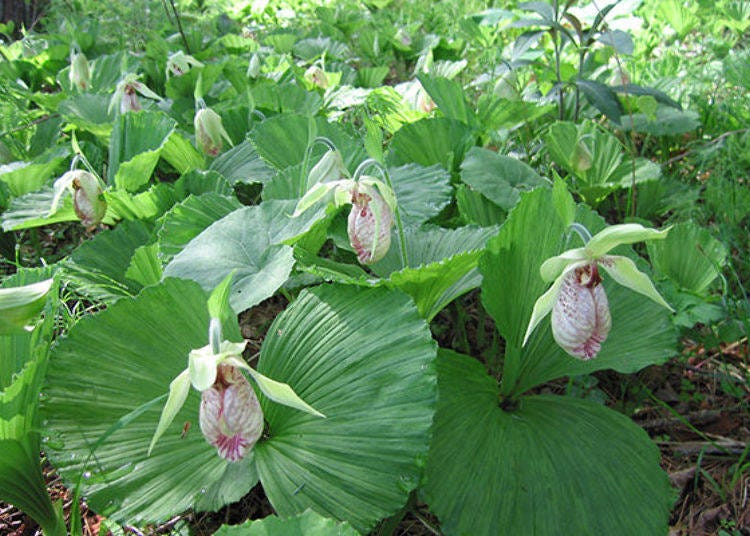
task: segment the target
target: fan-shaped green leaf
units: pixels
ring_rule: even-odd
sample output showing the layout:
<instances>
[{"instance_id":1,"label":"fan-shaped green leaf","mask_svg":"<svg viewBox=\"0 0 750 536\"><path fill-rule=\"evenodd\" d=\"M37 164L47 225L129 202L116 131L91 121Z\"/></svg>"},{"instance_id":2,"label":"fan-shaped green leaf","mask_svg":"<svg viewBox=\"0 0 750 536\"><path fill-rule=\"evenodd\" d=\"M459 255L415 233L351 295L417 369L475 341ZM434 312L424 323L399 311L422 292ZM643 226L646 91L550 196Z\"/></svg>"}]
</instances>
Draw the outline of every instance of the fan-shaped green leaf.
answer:
<instances>
[{"instance_id":1,"label":"fan-shaped green leaf","mask_svg":"<svg viewBox=\"0 0 750 536\"><path fill-rule=\"evenodd\" d=\"M524 163L512 157L504 156L483 148L474 147L469 150L461 166L461 180L492 201L507 212L517 204L520 198L520 191L528 190L549 184L530 167Z\"/></svg>"},{"instance_id":2,"label":"fan-shaped green leaf","mask_svg":"<svg viewBox=\"0 0 750 536\"><path fill-rule=\"evenodd\" d=\"M721 268L725 261L727 252L725 246L717 240L706 230L691 222L685 222L673 226L664 240L653 241L647 242L649 254L656 270L670 278L683 288L698 293L704 292L720 273Z\"/></svg>"},{"instance_id":3,"label":"fan-shaped green leaf","mask_svg":"<svg viewBox=\"0 0 750 536\"><path fill-rule=\"evenodd\" d=\"M394 134L391 144L390 162L396 165L411 163L416 163L427 167L437 164L450 171L458 168L466 152L474 143L474 133L472 129L458 121L446 118L425 118L402 127Z\"/></svg>"},{"instance_id":4,"label":"fan-shaped green leaf","mask_svg":"<svg viewBox=\"0 0 750 536\"><path fill-rule=\"evenodd\" d=\"M221 174L232 184L239 182L244 183L261 183L265 184L273 175L273 170L267 166L253 146L248 141L244 141L217 157L211 164L210 169Z\"/></svg>"},{"instance_id":5,"label":"fan-shaped green leaf","mask_svg":"<svg viewBox=\"0 0 750 536\"><path fill-rule=\"evenodd\" d=\"M55 212L47 217L55 195L54 188L50 185L39 190L12 199L8 208L1 216L3 229L9 231L27 229L60 222L74 221L78 219L73 208L72 197L64 198Z\"/></svg>"},{"instance_id":6,"label":"fan-shaped green leaf","mask_svg":"<svg viewBox=\"0 0 750 536\"><path fill-rule=\"evenodd\" d=\"M138 190L149 181L152 173L158 161L161 151L174 131L176 122L163 113L142 111L120 115L114 126L110 143L108 176L109 182L119 188L134 192Z\"/></svg>"},{"instance_id":7,"label":"fan-shaped green leaf","mask_svg":"<svg viewBox=\"0 0 750 536\"><path fill-rule=\"evenodd\" d=\"M409 164L395 168L389 170L390 176L397 199L400 213L404 225L420 225L438 214L450 202L452 191L450 183L450 174L438 165L426 167L416 164Z\"/></svg>"},{"instance_id":8,"label":"fan-shaped green leaf","mask_svg":"<svg viewBox=\"0 0 750 536\"><path fill-rule=\"evenodd\" d=\"M242 207L241 203L232 197L228 197L214 193L206 193L198 196L191 195L181 203L177 204L165 215L158 233L159 252L166 259L170 259L184 248L191 240L197 236L210 225L232 212Z\"/></svg>"},{"instance_id":9,"label":"fan-shaped green leaf","mask_svg":"<svg viewBox=\"0 0 750 536\"><path fill-rule=\"evenodd\" d=\"M187 366L189 351L206 345L209 319L206 305L207 295L197 284L188 281L166 280L162 284L145 289L137 298L121 300L101 313L81 320L53 350L43 413L50 438L46 445L47 454L67 482L76 482L82 473L82 491L96 511L117 521L138 524L163 520L192 506L220 479L226 478L228 465L204 439L198 429L199 393L192 391L180 413L147 458L147 450L160 416L162 403L170 382ZM240 480L232 492L223 494L224 499L238 500L254 483Z\"/></svg>"},{"instance_id":10,"label":"fan-shaped green leaf","mask_svg":"<svg viewBox=\"0 0 750 536\"><path fill-rule=\"evenodd\" d=\"M65 264L65 275L72 280L80 292L94 299L113 301L125 296L134 295L141 291L142 285L126 277L126 273L136 250L147 243L151 237L151 227L141 221L136 220L123 223L113 230L104 231L82 245L73 253Z\"/></svg>"},{"instance_id":11,"label":"fan-shaped green leaf","mask_svg":"<svg viewBox=\"0 0 750 536\"><path fill-rule=\"evenodd\" d=\"M347 523L336 521L322 516L311 510L307 510L299 515L282 519L272 515L262 519L247 522L241 525L229 526L224 526L216 532L216 536L356 536L360 534Z\"/></svg>"},{"instance_id":12,"label":"fan-shaped green leaf","mask_svg":"<svg viewBox=\"0 0 750 536\"><path fill-rule=\"evenodd\" d=\"M659 465L659 451L644 432L623 415L585 400L543 395L521 397L514 408L502 409L499 404L496 381L488 376L480 363L468 357L442 350L438 359L439 398L434 434L427 465L425 495L432 510L437 514L446 535L534 534L541 536L562 534L635 536L666 533L672 496L668 480Z\"/></svg>"},{"instance_id":13,"label":"fan-shaped green leaf","mask_svg":"<svg viewBox=\"0 0 750 536\"><path fill-rule=\"evenodd\" d=\"M65 147L58 146L29 162L15 162L10 164L0 165L0 180L6 184L12 196L17 197L37 190L54 179L62 164L69 154L69 150Z\"/></svg>"},{"instance_id":14,"label":"fan-shaped green leaf","mask_svg":"<svg viewBox=\"0 0 750 536\"><path fill-rule=\"evenodd\" d=\"M101 94L79 94L71 97L60 103L58 108L61 115L68 121L74 125L93 134L104 141L108 141L113 127L114 115L109 112L110 95Z\"/></svg>"},{"instance_id":15,"label":"fan-shaped green leaf","mask_svg":"<svg viewBox=\"0 0 750 536\"><path fill-rule=\"evenodd\" d=\"M398 510L418 483L421 465L429 439L435 393L435 380L431 369L436 349L426 324L418 315L409 298L398 291L341 286L322 286L305 292L274 322L264 343L258 367L262 373L289 384L299 396L327 416L324 420L262 399L264 413L269 424L269 438L256 445L256 462L264 489L275 509L281 516L290 516L311 508L320 514L349 521L357 530L364 531L372 527L377 520Z\"/></svg>"},{"instance_id":16,"label":"fan-shaped green leaf","mask_svg":"<svg viewBox=\"0 0 750 536\"><path fill-rule=\"evenodd\" d=\"M180 277L197 281L206 289L212 289L231 271L236 270L230 302L234 310L238 313L271 296L288 278L294 263L292 248L283 244L297 238L310 229L314 223L325 216L325 209L311 210L296 218L291 217L295 205L294 201L266 201L259 205L239 209L212 224L188 244L167 266L164 273L168 277Z\"/></svg>"},{"instance_id":17,"label":"fan-shaped green leaf","mask_svg":"<svg viewBox=\"0 0 750 536\"><path fill-rule=\"evenodd\" d=\"M161 156L175 168L179 172L184 174L192 170L199 169L204 166L205 158L188 140L185 136L176 131L171 134L162 148L161 152Z\"/></svg>"}]
</instances>

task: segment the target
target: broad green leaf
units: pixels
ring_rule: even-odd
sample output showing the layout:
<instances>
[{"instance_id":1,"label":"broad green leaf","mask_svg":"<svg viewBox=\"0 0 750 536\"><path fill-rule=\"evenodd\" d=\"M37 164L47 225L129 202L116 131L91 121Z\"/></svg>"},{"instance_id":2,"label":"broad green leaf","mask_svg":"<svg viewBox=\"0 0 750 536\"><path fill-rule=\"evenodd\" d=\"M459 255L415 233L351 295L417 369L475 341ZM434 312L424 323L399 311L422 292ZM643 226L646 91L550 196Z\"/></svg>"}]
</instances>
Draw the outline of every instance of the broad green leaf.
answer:
<instances>
[{"instance_id":1,"label":"broad green leaf","mask_svg":"<svg viewBox=\"0 0 750 536\"><path fill-rule=\"evenodd\" d=\"M522 194L520 203L514 208L497 236L488 241L486 254L479 261L479 270L483 273L482 294L482 304L494 319L498 330L505 340L508 346L520 348L535 301L549 288L539 274L539 268L545 260L567 249L566 237L567 227L560 219L552 201L551 191L547 189L539 189Z\"/></svg>"},{"instance_id":2,"label":"broad green leaf","mask_svg":"<svg viewBox=\"0 0 750 536\"><path fill-rule=\"evenodd\" d=\"M425 90L435 102L439 109L445 117L459 121L470 126L475 126L476 122L476 116L473 110L468 105L464 91L458 82L444 78L432 77L427 75L421 74L417 78Z\"/></svg>"},{"instance_id":3,"label":"broad green leaf","mask_svg":"<svg viewBox=\"0 0 750 536\"><path fill-rule=\"evenodd\" d=\"M205 158L190 142L183 134L173 131L164 144L161 151L161 156L180 173L186 173L190 171L202 168L205 162Z\"/></svg>"},{"instance_id":4,"label":"broad green leaf","mask_svg":"<svg viewBox=\"0 0 750 536\"><path fill-rule=\"evenodd\" d=\"M186 197L191 194L197 196L207 193L214 193L229 197L234 196L234 189L225 177L216 171L193 170L181 176L174 184L174 189L176 194L182 197Z\"/></svg>"},{"instance_id":5,"label":"broad green leaf","mask_svg":"<svg viewBox=\"0 0 750 536\"><path fill-rule=\"evenodd\" d=\"M54 214L48 215L55 193L51 184L44 188L12 199L7 210L0 215L3 229L7 231L28 229L56 223L74 221L78 219L75 213L71 197L64 197Z\"/></svg>"},{"instance_id":6,"label":"broad green leaf","mask_svg":"<svg viewBox=\"0 0 750 536\"><path fill-rule=\"evenodd\" d=\"M57 146L29 162L15 162L8 164L0 165L0 181L6 184L12 196L16 197L33 192L52 182L61 168L63 163L69 155L69 149Z\"/></svg>"},{"instance_id":7,"label":"broad green leaf","mask_svg":"<svg viewBox=\"0 0 750 536\"><path fill-rule=\"evenodd\" d=\"M97 300L114 301L124 296L136 295L142 288L141 284L125 277L134 254L138 248L147 244L151 236L151 227L146 224L135 220L123 223L114 229L101 232L97 236L78 247L64 264L65 274L73 283L80 293Z\"/></svg>"},{"instance_id":8,"label":"broad green leaf","mask_svg":"<svg viewBox=\"0 0 750 536\"><path fill-rule=\"evenodd\" d=\"M684 222L673 226L664 240L652 241L647 243L650 258L654 265L656 271L666 276L683 288L698 293L703 293L720 274L720 270L726 259L727 252L725 246L717 240L706 230L691 222Z\"/></svg>"},{"instance_id":9,"label":"broad green leaf","mask_svg":"<svg viewBox=\"0 0 750 536\"><path fill-rule=\"evenodd\" d=\"M209 169L218 172L228 180L230 184L241 183L265 183L270 180L273 175L272 169L268 167L251 144L247 140L239 144L218 156L211 164Z\"/></svg>"},{"instance_id":10,"label":"broad green leaf","mask_svg":"<svg viewBox=\"0 0 750 536\"><path fill-rule=\"evenodd\" d=\"M164 273L166 277L180 277L198 281L206 290L213 289L231 270L236 270L230 301L233 309L238 313L273 295L288 278L294 263L292 248L284 244L294 241L310 229L312 225L325 216L324 206L317 210L311 210L296 218L291 217L294 207L294 201L265 201L260 205L242 208L231 213L208 227L189 243L167 266Z\"/></svg>"},{"instance_id":11,"label":"broad green leaf","mask_svg":"<svg viewBox=\"0 0 750 536\"><path fill-rule=\"evenodd\" d=\"M458 121L446 118L426 118L413 123L405 125L395 133L391 142L391 151L389 155L389 162L394 165L401 165L409 163L416 163L426 167L438 164L448 171L456 170L463 159L466 152L474 143L474 133L471 128Z\"/></svg>"},{"instance_id":12,"label":"broad green leaf","mask_svg":"<svg viewBox=\"0 0 750 536\"><path fill-rule=\"evenodd\" d=\"M518 203L521 191L529 190L549 184L526 164L514 158L501 155L487 149L474 147L469 150L461 166L461 180L475 190L482 194L507 212Z\"/></svg>"},{"instance_id":13,"label":"broad green leaf","mask_svg":"<svg viewBox=\"0 0 750 536\"><path fill-rule=\"evenodd\" d=\"M497 97L491 94L484 94L478 98L478 114L480 123L487 130L491 131L501 129L515 129L522 125L531 123L553 112L557 107L549 104L543 105L538 103L519 100L513 100Z\"/></svg>"},{"instance_id":14,"label":"broad green leaf","mask_svg":"<svg viewBox=\"0 0 750 536\"><path fill-rule=\"evenodd\" d=\"M34 323L45 306L46 300L53 283L53 278L41 282L19 287L0 288L0 336L12 334L25 331L25 327Z\"/></svg>"},{"instance_id":15,"label":"broad green leaf","mask_svg":"<svg viewBox=\"0 0 750 536\"><path fill-rule=\"evenodd\" d=\"M116 219L135 220L143 221L156 219L172 207L180 199L171 184L161 182L152 186L146 191L136 194L132 194L124 190L110 190L104 193L108 204L108 215Z\"/></svg>"},{"instance_id":16,"label":"broad green leaf","mask_svg":"<svg viewBox=\"0 0 750 536\"><path fill-rule=\"evenodd\" d=\"M158 254L158 244L152 242L152 244L141 246L135 250L124 276L126 280L133 281L143 287L157 284L162 278L162 264Z\"/></svg>"},{"instance_id":17,"label":"broad green leaf","mask_svg":"<svg viewBox=\"0 0 750 536\"><path fill-rule=\"evenodd\" d=\"M206 345L209 319L206 306L207 296L193 281L167 280L159 285L147 288L136 299L122 299L102 312L79 321L53 349L43 410L49 440L45 446L46 453L67 483L76 482L80 474L87 472L88 477L82 480L82 491L92 509L118 522L138 525L165 520L190 507L217 481L225 477L227 464L203 438L198 425L200 394L196 391L190 391L182 408L148 457L147 452L161 414L161 404L152 404L155 399L163 399L172 381L186 368L189 351ZM224 497L229 501L238 500L254 483L241 483ZM122 426L116 425L121 418L134 412L138 416Z\"/></svg>"},{"instance_id":18,"label":"broad green leaf","mask_svg":"<svg viewBox=\"0 0 750 536\"><path fill-rule=\"evenodd\" d=\"M408 294L413 298L421 316L429 321L451 301L478 286L481 282L481 276L476 268L479 257L483 251L486 240L497 232L496 228L465 227L452 230L440 228L426 230L410 229L405 234L409 263L409 267L402 267L397 239L395 235L390 249L383 259L370 267L376 274L386 279L386 285L397 288Z\"/></svg>"},{"instance_id":19,"label":"broad green leaf","mask_svg":"<svg viewBox=\"0 0 750 536\"><path fill-rule=\"evenodd\" d=\"M163 113L142 111L120 115L115 123L110 142L109 155L108 182L115 185L119 189L123 189L130 192L136 192L149 181L160 156L161 151L174 131L176 123Z\"/></svg>"},{"instance_id":20,"label":"broad green leaf","mask_svg":"<svg viewBox=\"0 0 750 536\"><path fill-rule=\"evenodd\" d=\"M250 136L251 141L260 156L270 165L280 171L303 162L308 147L317 136L325 137L332 141L340 152L348 169L352 171L365 157L363 145L346 132L343 127L335 123L330 123L324 118L313 118L298 114L287 113L270 118L257 125ZM310 163L317 162L327 149L324 144L316 144L311 151Z\"/></svg>"},{"instance_id":21,"label":"broad green leaf","mask_svg":"<svg viewBox=\"0 0 750 536\"><path fill-rule=\"evenodd\" d=\"M501 224L507 216L506 212L479 192L474 190L463 184L459 184L456 188L456 206L463 221L468 224L474 224L485 227Z\"/></svg>"},{"instance_id":22,"label":"broad green leaf","mask_svg":"<svg viewBox=\"0 0 750 536\"><path fill-rule=\"evenodd\" d=\"M113 128L114 115L109 112L109 106L110 96L102 94L90 94L86 93L72 96L59 104L59 111L63 118L79 128L92 133L104 142L108 141Z\"/></svg>"},{"instance_id":23,"label":"broad green leaf","mask_svg":"<svg viewBox=\"0 0 750 536\"><path fill-rule=\"evenodd\" d=\"M290 307L279 316L270 328L262 349L258 369L263 374L289 384L301 398L327 416L323 419L261 399L270 435L255 446L256 463L265 492L280 516L291 516L311 508L322 515L348 521L360 532L366 532L380 519L397 511L417 485L429 439L435 393L435 380L431 369L436 349L426 324L418 315L409 298L398 291L340 286L325 286L304 291Z\"/></svg>"},{"instance_id":24,"label":"broad green leaf","mask_svg":"<svg viewBox=\"0 0 750 536\"><path fill-rule=\"evenodd\" d=\"M224 525L216 532L216 536L358 536L359 533L346 522L341 522L321 516L312 510L306 510L301 514L283 519L275 516L271 516L237 525L232 526Z\"/></svg>"},{"instance_id":25,"label":"broad green leaf","mask_svg":"<svg viewBox=\"0 0 750 536\"><path fill-rule=\"evenodd\" d=\"M36 433L30 431L27 436L17 439L0 439L0 499L12 504L21 509L41 525L46 536L63 536L67 533L61 509L52 503L46 489L46 484L41 471L38 449L39 440Z\"/></svg>"},{"instance_id":26,"label":"broad green leaf","mask_svg":"<svg viewBox=\"0 0 750 536\"><path fill-rule=\"evenodd\" d=\"M590 80L580 79L576 81L576 85L589 101L592 105L613 122L619 124L623 108L616 94L611 88L604 84Z\"/></svg>"},{"instance_id":27,"label":"broad green leaf","mask_svg":"<svg viewBox=\"0 0 750 536\"><path fill-rule=\"evenodd\" d=\"M657 109L655 118L650 118L645 114L638 113L632 115L632 121L630 116L624 116L622 121L624 130L634 130L638 132L655 136L678 136L685 133L692 132L701 127L700 113L690 110L680 110L673 108L661 107Z\"/></svg>"},{"instance_id":28,"label":"broad green leaf","mask_svg":"<svg viewBox=\"0 0 750 536\"><path fill-rule=\"evenodd\" d=\"M234 198L212 193L207 193L197 196L190 196L182 202L177 204L168 212L164 216L162 224L157 233L160 254L166 259L170 259L179 252L193 239L214 222L242 207L241 203Z\"/></svg>"},{"instance_id":29,"label":"broad green leaf","mask_svg":"<svg viewBox=\"0 0 750 536\"><path fill-rule=\"evenodd\" d=\"M63 536L66 532L61 510L51 502L41 470L39 454L40 446L38 411L38 403L46 369L49 345L52 335L58 303L57 287L51 278L54 268L47 267L42 269L22 269L16 274L5 280L0 291L4 293L14 288L35 290L43 300L44 320L36 323L34 331L0 335L0 500L10 502L35 519L47 534ZM37 285L42 288L33 289Z\"/></svg>"},{"instance_id":30,"label":"broad green leaf","mask_svg":"<svg viewBox=\"0 0 750 536\"><path fill-rule=\"evenodd\" d=\"M405 164L407 165L389 169L391 179L396 196L402 221L406 226L419 225L436 216L448 205L451 199L452 189L450 183L450 174L444 169L438 165L426 167L416 164Z\"/></svg>"},{"instance_id":31,"label":"broad green leaf","mask_svg":"<svg viewBox=\"0 0 750 536\"><path fill-rule=\"evenodd\" d=\"M442 531L447 535L534 534L540 536L564 534L590 535L611 534L635 536L666 533L672 497L668 479L659 466L659 450L642 430L623 415L585 400L547 395L526 396L504 409L499 405L496 381L487 374L480 363L466 356L442 350L438 358L439 397L433 438L428 459L424 495L431 510L440 518Z\"/></svg>"}]
</instances>

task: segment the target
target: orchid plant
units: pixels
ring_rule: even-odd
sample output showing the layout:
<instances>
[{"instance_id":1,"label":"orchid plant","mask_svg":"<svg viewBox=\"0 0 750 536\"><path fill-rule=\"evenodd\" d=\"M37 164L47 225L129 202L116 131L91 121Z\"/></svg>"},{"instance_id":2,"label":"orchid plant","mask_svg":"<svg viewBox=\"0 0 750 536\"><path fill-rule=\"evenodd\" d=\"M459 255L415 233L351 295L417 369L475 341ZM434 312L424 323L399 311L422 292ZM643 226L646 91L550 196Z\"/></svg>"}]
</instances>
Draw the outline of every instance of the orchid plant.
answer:
<instances>
[{"instance_id":1,"label":"orchid plant","mask_svg":"<svg viewBox=\"0 0 750 536\"><path fill-rule=\"evenodd\" d=\"M609 227L592 237L586 228L579 224L575 223L570 227L581 236L585 243L584 247L572 249L548 259L541 265L540 274L545 281L554 283L535 303L530 321L523 340L524 346L537 326L551 311L552 317L552 333L557 344L573 357L586 360L596 357L608 335L612 324L606 293L603 287L599 267L618 283L643 295L673 312L672 308L660 295L647 275L640 271L632 260L623 256L607 254L616 246L648 240L666 239L669 228L662 231L646 228L639 224L622 224Z\"/></svg>"},{"instance_id":2,"label":"orchid plant","mask_svg":"<svg viewBox=\"0 0 750 536\"><path fill-rule=\"evenodd\" d=\"M382 259L390 248L392 227L396 222L400 235L403 233L395 195L386 169L377 161L370 159L363 161L350 179L339 153L330 141L320 138L315 140L325 143L330 149L312 169L307 179L308 191L299 199L293 216L297 216L332 193L334 206L338 207L347 204L352 204L347 227L350 244L357 254L360 264L370 264ZM385 181L364 174L364 170L371 166L376 166L381 172ZM403 238L401 235L402 253L404 259Z\"/></svg>"},{"instance_id":3,"label":"orchid plant","mask_svg":"<svg viewBox=\"0 0 750 536\"><path fill-rule=\"evenodd\" d=\"M233 462L243 459L259 439L263 429L263 414L253 389L241 371L247 371L263 394L273 401L321 417L326 417L298 397L290 386L267 377L250 367L241 357L245 344L222 340L221 318L226 317L229 310L229 292L233 274L229 274L212 293L208 305L211 320L209 326L209 345L191 351L188 357L188 367L170 383L169 395L149 447L149 455L157 442L172 422L186 401L191 385L201 393L200 428L207 441L216 448L221 457Z\"/></svg>"}]
</instances>

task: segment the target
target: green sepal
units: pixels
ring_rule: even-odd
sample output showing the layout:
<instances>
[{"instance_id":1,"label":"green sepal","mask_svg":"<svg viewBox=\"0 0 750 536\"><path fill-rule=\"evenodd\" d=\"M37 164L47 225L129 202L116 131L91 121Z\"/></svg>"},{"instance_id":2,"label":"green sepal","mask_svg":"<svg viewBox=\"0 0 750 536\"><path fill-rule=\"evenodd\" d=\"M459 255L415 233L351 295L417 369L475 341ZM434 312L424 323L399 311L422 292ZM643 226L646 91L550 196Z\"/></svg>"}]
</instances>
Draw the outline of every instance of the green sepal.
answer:
<instances>
[{"instance_id":1,"label":"green sepal","mask_svg":"<svg viewBox=\"0 0 750 536\"><path fill-rule=\"evenodd\" d=\"M229 357L224 360L224 363L246 370L256 383L265 396L274 402L306 412L319 417L325 418L324 414L316 410L301 399L288 384L273 380L265 376L252 368L241 359L234 357Z\"/></svg>"},{"instance_id":2,"label":"green sepal","mask_svg":"<svg viewBox=\"0 0 750 536\"><path fill-rule=\"evenodd\" d=\"M190 382L190 378L188 370L183 370L170 384L169 396L162 411L157 428L150 443L148 451L148 455L150 455L156 443L172 422L183 405L189 393Z\"/></svg>"},{"instance_id":3,"label":"green sepal","mask_svg":"<svg viewBox=\"0 0 750 536\"><path fill-rule=\"evenodd\" d=\"M674 313L674 310L662 297L658 292L649 277L638 269L635 264L631 259L620 256L605 256L599 264L616 282L649 298L658 304L663 306Z\"/></svg>"},{"instance_id":4,"label":"green sepal","mask_svg":"<svg viewBox=\"0 0 750 536\"><path fill-rule=\"evenodd\" d=\"M568 266L574 263L579 266L586 263L583 261L588 261L585 248L578 248L566 251L560 255L548 259L540 266L540 275L545 282L550 282L555 280L566 270Z\"/></svg>"},{"instance_id":5,"label":"green sepal","mask_svg":"<svg viewBox=\"0 0 750 536\"><path fill-rule=\"evenodd\" d=\"M292 217L298 216L316 203L327 196L332 190L335 192L334 199L334 205L340 206L346 203L350 202L351 196L350 190L355 184L352 180L347 179L329 182L318 183L305 193L296 206Z\"/></svg>"},{"instance_id":6,"label":"green sepal","mask_svg":"<svg viewBox=\"0 0 750 536\"><path fill-rule=\"evenodd\" d=\"M593 236L586 246L586 250L589 258L594 259L600 258L619 245L630 244L647 240L660 239L666 238L670 228L660 231L654 229L646 228L639 224L634 224L630 223L610 226Z\"/></svg>"}]
</instances>

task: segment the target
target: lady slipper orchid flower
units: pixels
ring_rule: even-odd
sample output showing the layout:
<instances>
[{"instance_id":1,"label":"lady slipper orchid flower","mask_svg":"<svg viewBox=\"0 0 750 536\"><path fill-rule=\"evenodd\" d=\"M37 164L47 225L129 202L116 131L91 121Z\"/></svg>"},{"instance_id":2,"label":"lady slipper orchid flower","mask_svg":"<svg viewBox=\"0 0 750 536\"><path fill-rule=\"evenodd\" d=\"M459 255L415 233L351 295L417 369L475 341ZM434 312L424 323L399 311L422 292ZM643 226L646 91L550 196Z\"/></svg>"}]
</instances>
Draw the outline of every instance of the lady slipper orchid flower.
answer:
<instances>
[{"instance_id":1,"label":"lady slipper orchid flower","mask_svg":"<svg viewBox=\"0 0 750 536\"><path fill-rule=\"evenodd\" d=\"M107 203L104 197L101 181L89 171L75 169L65 173L54 182L53 188L54 192L53 199L48 215L49 216L55 213L62 198L68 191L73 197L73 206L76 214L83 225L88 228L99 224L106 215Z\"/></svg>"},{"instance_id":2,"label":"lady slipper orchid flower","mask_svg":"<svg viewBox=\"0 0 750 536\"><path fill-rule=\"evenodd\" d=\"M264 426L263 414L258 399L248 381L238 368L230 365L218 365L215 383L209 388L202 391L199 418L200 428L207 442L216 448L220 457L232 462L241 460L260 438Z\"/></svg>"},{"instance_id":3,"label":"lady slipper orchid flower","mask_svg":"<svg viewBox=\"0 0 750 536\"><path fill-rule=\"evenodd\" d=\"M371 264L378 261L384 257L391 245L391 230L394 224L394 214L396 210L396 196L387 184L373 177L365 175L351 179L332 180L347 173L339 152L332 150L326 153L308 175L308 190L299 201L293 215L297 216L333 192L333 202L336 207L348 204L352 205L347 224L349 243L357 254L357 258L361 264Z\"/></svg>"},{"instance_id":4,"label":"lady slipper orchid flower","mask_svg":"<svg viewBox=\"0 0 750 536\"><path fill-rule=\"evenodd\" d=\"M192 56L181 51L177 51L168 57L166 65L166 76L169 80L170 75L177 76L182 76L194 67L203 67L203 63L197 60Z\"/></svg>"},{"instance_id":5,"label":"lady slipper orchid flower","mask_svg":"<svg viewBox=\"0 0 750 536\"><path fill-rule=\"evenodd\" d=\"M220 456L230 461L240 461L259 439L263 426L263 415L254 391L240 370L246 370L266 397L273 401L321 417L325 416L306 403L286 384L271 379L254 370L240 357L246 343L220 342L220 326L219 335L211 338L213 343L190 352L188 368L178 375L170 384L169 395L148 450L150 454L156 443L172 422L185 402L191 385L201 393L200 424L204 436L209 443L216 448ZM221 324L214 317L208 334L216 333L216 326Z\"/></svg>"},{"instance_id":6,"label":"lady slipper orchid flower","mask_svg":"<svg viewBox=\"0 0 750 536\"><path fill-rule=\"evenodd\" d=\"M365 188L355 186L352 190L352 208L348 217L348 236L361 264L370 264L382 259L390 248L391 238L391 229L393 225L393 214L391 209L383 198L375 189Z\"/></svg>"},{"instance_id":7,"label":"lady slipper orchid flower","mask_svg":"<svg viewBox=\"0 0 750 536\"><path fill-rule=\"evenodd\" d=\"M531 318L523 342L524 346L535 328L547 314L552 313L552 331L555 341L571 356L585 360L595 358L608 335L612 323L606 294L601 284L600 268L619 283L649 298L673 312L671 307L660 295L647 275L638 270L634 262L626 257L607 254L611 250L620 245L655 239L664 239L670 229L660 231L646 228L638 224L623 224L609 227L592 237L584 247L569 250L560 255L546 260L539 269L543 280L554 283L534 304Z\"/></svg>"},{"instance_id":8,"label":"lady slipper orchid flower","mask_svg":"<svg viewBox=\"0 0 750 536\"><path fill-rule=\"evenodd\" d=\"M132 73L128 73L120 80L112 97L107 112L112 113L118 105L121 115L130 112L135 112L141 110L142 106L138 98L138 94L147 98L159 101L163 100L160 96L151 90L143 83L139 81L139 75Z\"/></svg>"}]
</instances>

